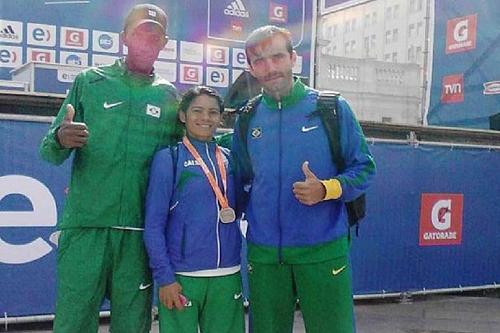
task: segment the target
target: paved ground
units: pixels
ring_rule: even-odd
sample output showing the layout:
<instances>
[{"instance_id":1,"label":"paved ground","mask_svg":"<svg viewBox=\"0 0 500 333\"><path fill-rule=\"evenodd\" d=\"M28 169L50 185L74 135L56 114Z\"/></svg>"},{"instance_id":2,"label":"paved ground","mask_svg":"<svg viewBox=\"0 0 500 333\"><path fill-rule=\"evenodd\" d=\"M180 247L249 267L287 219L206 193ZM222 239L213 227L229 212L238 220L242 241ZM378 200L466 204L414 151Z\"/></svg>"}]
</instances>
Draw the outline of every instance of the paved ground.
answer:
<instances>
[{"instance_id":1,"label":"paved ground","mask_svg":"<svg viewBox=\"0 0 500 333\"><path fill-rule=\"evenodd\" d=\"M470 295L435 295L416 298L408 302L399 302L399 300L357 301L355 309L357 321L358 333L500 333L500 290L490 292ZM12 325L8 326L8 332L29 333L43 333L50 332L51 323L39 323L28 325ZM294 333L305 333L301 315L297 310L294 331ZM101 327L99 333L108 333L108 326L104 323ZM158 323L154 322L152 333L158 333ZM5 327L0 327L0 332L4 331Z\"/></svg>"}]
</instances>

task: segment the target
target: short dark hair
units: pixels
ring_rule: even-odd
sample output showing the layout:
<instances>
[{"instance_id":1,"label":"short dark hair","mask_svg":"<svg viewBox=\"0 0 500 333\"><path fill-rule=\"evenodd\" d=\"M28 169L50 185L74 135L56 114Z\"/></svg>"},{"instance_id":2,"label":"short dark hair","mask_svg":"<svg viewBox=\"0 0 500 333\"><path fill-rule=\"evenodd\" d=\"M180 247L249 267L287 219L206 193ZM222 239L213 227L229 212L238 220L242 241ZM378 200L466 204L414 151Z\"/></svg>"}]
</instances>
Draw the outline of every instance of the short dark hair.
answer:
<instances>
[{"instance_id":1,"label":"short dark hair","mask_svg":"<svg viewBox=\"0 0 500 333\"><path fill-rule=\"evenodd\" d=\"M245 45L245 51L247 59L248 64L250 64L249 56L248 55L248 51L264 41L269 39L277 35L281 36L285 39L286 43L287 51L292 55L293 49L291 37L291 33L288 29L271 25L267 25L253 30L246 40Z\"/></svg>"},{"instance_id":2,"label":"short dark hair","mask_svg":"<svg viewBox=\"0 0 500 333\"><path fill-rule=\"evenodd\" d=\"M186 91L183 95L179 104L178 108L178 112L186 112L194 99L199 96L204 95L215 98L219 107L219 111L221 114L224 110L224 106L222 97L218 93L217 91L211 88L204 86L195 86Z\"/></svg>"}]
</instances>

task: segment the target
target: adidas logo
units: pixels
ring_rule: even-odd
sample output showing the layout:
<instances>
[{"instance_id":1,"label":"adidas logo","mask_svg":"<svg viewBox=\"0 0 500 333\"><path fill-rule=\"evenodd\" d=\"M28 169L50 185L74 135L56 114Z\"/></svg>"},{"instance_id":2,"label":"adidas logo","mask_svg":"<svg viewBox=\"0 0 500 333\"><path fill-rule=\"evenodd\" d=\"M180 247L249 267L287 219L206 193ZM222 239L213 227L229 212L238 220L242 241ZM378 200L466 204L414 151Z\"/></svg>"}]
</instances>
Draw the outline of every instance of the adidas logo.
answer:
<instances>
[{"instance_id":1,"label":"adidas logo","mask_svg":"<svg viewBox=\"0 0 500 333\"><path fill-rule=\"evenodd\" d=\"M241 17L248 18L249 14L241 0L235 0L230 3L224 10L224 14L227 15Z\"/></svg>"},{"instance_id":2,"label":"adidas logo","mask_svg":"<svg viewBox=\"0 0 500 333\"><path fill-rule=\"evenodd\" d=\"M0 38L16 40L20 39L19 38L18 34L16 33L11 25L9 25L3 29L0 30Z\"/></svg>"}]
</instances>

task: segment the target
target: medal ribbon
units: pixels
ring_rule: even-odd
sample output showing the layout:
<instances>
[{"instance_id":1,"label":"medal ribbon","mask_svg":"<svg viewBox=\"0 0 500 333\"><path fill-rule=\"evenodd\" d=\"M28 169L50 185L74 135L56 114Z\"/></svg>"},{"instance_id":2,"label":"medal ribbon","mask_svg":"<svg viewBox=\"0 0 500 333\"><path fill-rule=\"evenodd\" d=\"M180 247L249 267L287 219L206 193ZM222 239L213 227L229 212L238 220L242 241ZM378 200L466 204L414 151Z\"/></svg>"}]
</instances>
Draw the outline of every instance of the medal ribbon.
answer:
<instances>
[{"instance_id":1,"label":"medal ribbon","mask_svg":"<svg viewBox=\"0 0 500 333\"><path fill-rule=\"evenodd\" d=\"M216 182L214 175L212 175L206 164L202 159L199 153L186 136L183 136L183 143L198 163L202 169L218 200L222 208L224 209L229 207L228 200L226 195L222 193L219 187ZM224 192L226 192L227 188L226 170L224 165L222 153L219 147L216 144L216 159L219 170L221 175Z\"/></svg>"}]
</instances>

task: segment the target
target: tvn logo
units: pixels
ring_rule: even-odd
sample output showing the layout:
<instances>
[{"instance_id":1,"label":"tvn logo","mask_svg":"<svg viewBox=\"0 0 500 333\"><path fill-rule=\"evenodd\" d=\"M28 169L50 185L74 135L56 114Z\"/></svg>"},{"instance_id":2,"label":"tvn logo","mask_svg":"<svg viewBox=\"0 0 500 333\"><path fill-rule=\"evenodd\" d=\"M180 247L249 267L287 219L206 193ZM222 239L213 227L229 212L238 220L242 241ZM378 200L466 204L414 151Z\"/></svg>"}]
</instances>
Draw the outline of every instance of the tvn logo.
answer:
<instances>
[{"instance_id":1,"label":"tvn logo","mask_svg":"<svg viewBox=\"0 0 500 333\"><path fill-rule=\"evenodd\" d=\"M234 16L244 18L249 18L249 14L241 0L235 0L228 4L224 10L224 14L230 16Z\"/></svg>"},{"instance_id":2,"label":"tvn logo","mask_svg":"<svg viewBox=\"0 0 500 333\"><path fill-rule=\"evenodd\" d=\"M454 53L463 52L473 49L475 49L476 45L477 19L477 13L472 15L466 16L452 19L447 21L447 27L446 46L445 50L446 54L450 54Z\"/></svg>"},{"instance_id":3,"label":"tvn logo","mask_svg":"<svg viewBox=\"0 0 500 333\"><path fill-rule=\"evenodd\" d=\"M441 103L460 103L464 101L464 81L463 74L454 74L456 75L443 76L442 86Z\"/></svg>"},{"instance_id":4,"label":"tvn logo","mask_svg":"<svg viewBox=\"0 0 500 333\"><path fill-rule=\"evenodd\" d=\"M61 27L61 47L66 48L85 50L88 48L88 30L84 29L80 29L64 27Z\"/></svg>"},{"instance_id":5,"label":"tvn logo","mask_svg":"<svg viewBox=\"0 0 500 333\"><path fill-rule=\"evenodd\" d=\"M56 44L56 27L52 25L44 25L40 24L28 23L27 26L27 32L28 44L33 45L50 47L54 47Z\"/></svg>"},{"instance_id":6,"label":"tvn logo","mask_svg":"<svg viewBox=\"0 0 500 333\"><path fill-rule=\"evenodd\" d=\"M28 48L28 59L32 61L37 62L51 63L55 62L55 51L53 50L37 49L32 48Z\"/></svg>"},{"instance_id":7,"label":"tvn logo","mask_svg":"<svg viewBox=\"0 0 500 333\"><path fill-rule=\"evenodd\" d=\"M180 79L180 83L189 84L201 84L202 82L202 66L198 65L194 65L182 64L180 66L180 73L181 71Z\"/></svg>"},{"instance_id":8,"label":"tvn logo","mask_svg":"<svg viewBox=\"0 0 500 333\"><path fill-rule=\"evenodd\" d=\"M420 227L419 240L419 246L461 245L462 235L463 205L463 194L447 194L423 193L421 199Z\"/></svg>"},{"instance_id":9,"label":"tvn logo","mask_svg":"<svg viewBox=\"0 0 500 333\"><path fill-rule=\"evenodd\" d=\"M20 47L8 46L1 46L0 51L0 67L8 67L8 68L21 66L22 62L22 48Z\"/></svg>"},{"instance_id":10,"label":"tvn logo","mask_svg":"<svg viewBox=\"0 0 500 333\"><path fill-rule=\"evenodd\" d=\"M15 43L21 43L23 39L23 26L22 22L14 21L0 20L0 42Z\"/></svg>"},{"instance_id":11,"label":"tvn logo","mask_svg":"<svg viewBox=\"0 0 500 333\"><path fill-rule=\"evenodd\" d=\"M229 83L229 73L228 69L212 67L207 67L206 70L206 78L207 84L208 86L219 87L228 87Z\"/></svg>"},{"instance_id":12,"label":"tvn logo","mask_svg":"<svg viewBox=\"0 0 500 333\"><path fill-rule=\"evenodd\" d=\"M278 4L271 2L270 1L269 8L269 20L272 22L283 23L287 23L288 21L288 8L286 5Z\"/></svg>"},{"instance_id":13,"label":"tvn logo","mask_svg":"<svg viewBox=\"0 0 500 333\"><path fill-rule=\"evenodd\" d=\"M207 64L220 65L228 65L229 61L229 48L227 47L215 46L211 45L207 45Z\"/></svg>"}]
</instances>

